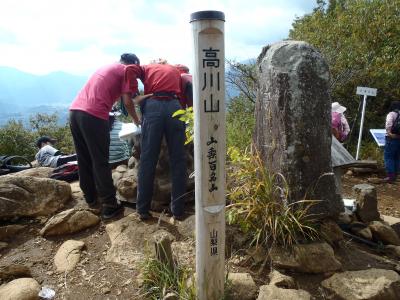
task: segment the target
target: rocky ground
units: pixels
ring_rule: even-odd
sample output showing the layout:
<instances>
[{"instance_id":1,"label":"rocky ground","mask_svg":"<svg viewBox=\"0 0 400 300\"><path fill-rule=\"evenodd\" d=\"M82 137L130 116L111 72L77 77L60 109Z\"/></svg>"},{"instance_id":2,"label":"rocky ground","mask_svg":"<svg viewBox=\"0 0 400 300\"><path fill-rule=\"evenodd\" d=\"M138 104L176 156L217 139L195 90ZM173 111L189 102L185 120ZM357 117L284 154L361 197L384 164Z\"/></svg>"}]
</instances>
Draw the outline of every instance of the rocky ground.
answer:
<instances>
[{"instance_id":1,"label":"rocky ground","mask_svg":"<svg viewBox=\"0 0 400 300\"><path fill-rule=\"evenodd\" d=\"M57 185L47 179L42 179L39 173L34 175L36 179L0 182L2 190L1 197L17 194L28 201L36 203L35 207L14 208L10 213L0 201L0 217L3 221L0 228L0 279L5 285L0 287L0 299L34 299L41 287L51 287L55 292L55 299L147 299L141 287L140 265L147 251L151 253L153 236L160 233L169 235L173 241L172 248L179 263L194 268L194 217L190 216L185 221L172 224L169 218L162 213L155 213L155 219L145 223L140 222L133 208L126 207L123 219L105 223L97 217L97 212L86 208L78 183L71 184L71 200L65 198L68 193L64 184ZM246 247L246 240L232 227L227 227L228 264L232 289L231 299L330 299L335 293L346 299L398 299L400 291L400 269L396 247L392 252L379 248L372 248L351 238L338 236L336 227L328 222L329 244L324 242L296 247L293 253L285 253L280 249L269 249L270 261L266 250ZM399 216L399 182L394 185L376 185L379 211L382 215ZM344 178L344 193L353 196L352 188L355 184L368 182L367 178L346 176ZM56 197L40 202L39 198L43 197L44 189ZM1 298L22 291L26 294L17 298ZM358 292L363 298L351 298ZM342 288L348 285L353 285L347 290ZM17 278L34 278L13 280Z\"/></svg>"}]
</instances>

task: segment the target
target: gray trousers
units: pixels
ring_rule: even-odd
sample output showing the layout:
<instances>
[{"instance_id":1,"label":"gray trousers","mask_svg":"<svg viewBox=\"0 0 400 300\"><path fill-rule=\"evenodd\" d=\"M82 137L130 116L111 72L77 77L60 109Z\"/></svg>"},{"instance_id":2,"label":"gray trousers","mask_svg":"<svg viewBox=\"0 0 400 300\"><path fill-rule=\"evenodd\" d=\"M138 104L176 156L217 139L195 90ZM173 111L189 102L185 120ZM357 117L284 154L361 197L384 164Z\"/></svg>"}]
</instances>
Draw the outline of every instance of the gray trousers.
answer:
<instances>
[{"instance_id":1,"label":"gray trousers","mask_svg":"<svg viewBox=\"0 0 400 300\"><path fill-rule=\"evenodd\" d=\"M78 161L80 186L87 202L91 202L99 198L102 204L106 206L113 207L117 205L116 194L115 188L113 184L111 169L108 162L109 154L110 135L109 130L109 122L105 120L95 117L85 112L77 110L70 110L70 127L73 138Z\"/></svg>"},{"instance_id":2,"label":"gray trousers","mask_svg":"<svg viewBox=\"0 0 400 300\"><path fill-rule=\"evenodd\" d=\"M185 151L184 147L185 137L185 123L176 118L172 118L172 114L181 108L179 101L176 99L163 100L148 98L142 107L143 121L142 125L141 148L140 162L138 174L138 185L137 202L136 206L139 213L146 213L150 210L153 193L153 189L156 166L158 161L162 139L165 135L168 148L172 184L171 203L171 210L174 215L179 216L183 215L184 211L184 195L186 191L187 176Z\"/></svg>"}]
</instances>

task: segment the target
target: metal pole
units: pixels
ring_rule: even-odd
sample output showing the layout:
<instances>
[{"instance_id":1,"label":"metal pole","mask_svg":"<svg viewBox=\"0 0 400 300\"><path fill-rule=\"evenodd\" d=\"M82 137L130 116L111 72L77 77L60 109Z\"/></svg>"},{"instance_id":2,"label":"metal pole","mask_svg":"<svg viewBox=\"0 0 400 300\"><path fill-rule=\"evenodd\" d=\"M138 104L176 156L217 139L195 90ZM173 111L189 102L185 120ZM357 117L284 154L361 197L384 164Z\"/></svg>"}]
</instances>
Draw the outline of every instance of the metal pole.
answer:
<instances>
[{"instance_id":1,"label":"metal pole","mask_svg":"<svg viewBox=\"0 0 400 300\"><path fill-rule=\"evenodd\" d=\"M362 136L363 127L365 114L366 105L367 95L364 95L363 100L362 113L360 126L359 135L358 143L357 145L356 160L358 160L359 156L359 152L361 144Z\"/></svg>"},{"instance_id":2,"label":"metal pole","mask_svg":"<svg viewBox=\"0 0 400 300\"><path fill-rule=\"evenodd\" d=\"M224 25L225 16L223 12L215 11L201 11L191 14L191 18L194 46L193 98L194 106L195 186L196 218L196 282L197 300L217 300L222 298L224 294L225 252L225 160L226 151L225 130L225 110Z\"/></svg>"}]
</instances>

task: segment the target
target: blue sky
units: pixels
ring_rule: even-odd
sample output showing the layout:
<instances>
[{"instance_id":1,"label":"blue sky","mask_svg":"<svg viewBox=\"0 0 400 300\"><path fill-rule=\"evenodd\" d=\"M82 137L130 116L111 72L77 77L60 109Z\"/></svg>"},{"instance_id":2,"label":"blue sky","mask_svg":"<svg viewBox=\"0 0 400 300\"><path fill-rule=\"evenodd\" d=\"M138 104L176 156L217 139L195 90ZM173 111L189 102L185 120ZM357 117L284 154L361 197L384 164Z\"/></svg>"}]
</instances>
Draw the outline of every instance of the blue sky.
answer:
<instances>
[{"instance_id":1,"label":"blue sky","mask_svg":"<svg viewBox=\"0 0 400 300\"><path fill-rule=\"evenodd\" d=\"M225 32L225 42L226 58L240 60L257 57L264 45L286 38L294 18L311 12L315 4L314 0L189 0L185 1L123 0L0 0L0 66L11 66L30 73L43 74L55 71L61 71L86 76L102 65L118 60L120 54L124 52L132 52L137 54L143 64L160 57L166 58L170 63L181 63L192 66L192 48L191 26L188 21L190 13L201 10L222 10L226 15Z\"/></svg>"}]
</instances>

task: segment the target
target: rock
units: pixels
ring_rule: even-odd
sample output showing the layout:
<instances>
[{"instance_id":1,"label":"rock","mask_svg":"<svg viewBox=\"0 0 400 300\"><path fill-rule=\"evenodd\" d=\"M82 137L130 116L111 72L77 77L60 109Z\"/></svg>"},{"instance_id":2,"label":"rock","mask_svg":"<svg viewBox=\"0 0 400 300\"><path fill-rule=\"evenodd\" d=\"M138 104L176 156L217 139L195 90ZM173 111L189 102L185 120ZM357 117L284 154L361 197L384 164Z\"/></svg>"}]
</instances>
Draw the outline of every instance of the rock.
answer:
<instances>
[{"instance_id":1,"label":"rock","mask_svg":"<svg viewBox=\"0 0 400 300\"><path fill-rule=\"evenodd\" d=\"M136 164L137 166L137 161L135 157L132 156L132 158L131 156L128 162L128 168L131 169L135 168Z\"/></svg>"},{"instance_id":2,"label":"rock","mask_svg":"<svg viewBox=\"0 0 400 300\"><path fill-rule=\"evenodd\" d=\"M335 274L321 283L322 287L335 299L357 299L392 300L399 299L400 291L400 275L391 270L385 270L372 268L367 270L357 271L349 271Z\"/></svg>"},{"instance_id":3,"label":"rock","mask_svg":"<svg viewBox=\"0 0 400 300\"><path fill-rule=\"evenodd\" d=\"M149 247L151 240L153 234L159 230L157 224L149 224L141 222L137 214L133 213L117 221L106 225L106 231L109 236L111 243L111 247L107 250L106 261L118 263L125 265L131 268L135 268L142 261L144 257L143 253L147 247Z\"/></svg>"},{"instance_id":4,"label":"rock","mask_svg":"<svg viewBox=\"0 0 400 300\"><path fill-rule=\"evenodd\" d=\"M9 244L5 242L0 242L0 251L7 248Z\"/></svg>"},{"instance_id":5,"label":"rock","mask_svg":"<svg viewBox=\"0 0 400 300\"><path fill-rule=\"evenodd\" d=\"M335 258L333 248L323 241L322 243L301 244L293 246L293 252L286 249L276 247L272 248L270 253L272 262L277 268L288 269L304 273L312 273L316 274L321 273L337 271L342 267L341 263Z\"/></svg>"},{"instance_id":6,"label":"rock","mask_svg":"<svg viewBox=\"0 0 400 300\"><path fill-rule=\"evenodd\" d=\"M232 226L226 226L226 249L228 253L229 254L236 251L237 250L247 248L245 246L248 239L248 235L244 234L243 233L240 229L239 227L230 225Z\"/></svg>"},{"instance_id":7,"label":"rock","mask_svg":"<svg viewBox=\"0 0 400 300\"><path fill-rule=\"evenodd\" d=\"M19 232L26 228L26 226L24 225L12 224L14 225L10 225L2 226L0 228L0 240L3 241L13 237Z\"/></svg>"},{"instance_id":8,"label":"rock","mask_svg":"<svg viewBox=\"0 0 400 300\"><path fill-rule=\"evenodd\" d=\"M381 241L385 244L389 244L393 245L400 246L400 239L396 232L390 227L390 226L378 221L374 221L369 224L369 228L371 229L373 237L377 240Z\"/></svg>"},{"instance_id":9,"label":"rock","mask_svg":"<svg viewBox=\"0 0 400 300\"><path fill-rule=\"evenodd\" d=\"M231 283L230 296L234 299L249 300L254 299L257 293L257 287L254 281L249 273L229 273L228 275L228 279Z\"/></svg>"},{"instance_id":10,"label":"rock","mask_svg":"<svg viewBox=\"0 0 400 300\"><path fill-rule=\"evenodd\" d=\"M383 215L381 215L381 219L382 218L384 222L388 223L390 226L398 224L400 224L400 218L391 216Z\"/></svg>"},{"instance_id":11,"label":"rock","mask_svg":"<svg viewBox=\"0 0 400 300\"><path fill-rule=\"evenodd\" d=\"M38 282L31 278L19 278L1 286L0 287L0 299L5 300L35 300L39 299L38 294L40 290L40 286Z\"/></svg>"},{"instance_id":12,"label":"rock","mask_svg":"<svg viewBox=\"0 0 400 300\"><path fill-rule=\"evenodd\" d=\"M329 83L330 77L328 65L320 53L314 48L305 42L297 41L283 41L264 48L257 61L259 84L255 110L256 114L255 142L266 168L273 174L283 174L288 186L290 202L301 200L307 195L307 199L322 200L314 206L312 211L318 214L321 218L326 217L336 218L343 209L343 203L340 195L336 190L336 183L331 164L331 146L332 142L331 127L331 102L329 92Z\"/></svg>"},{"instance_id":13,"label":"rock","mask_svg":"<svg viewBox=\"0 0 400 300\"><path fill-rule=\"evenodd\" d=\"M387 253L396 257L396 258L400 258L400 246L390 245L386 245L385 248L385 253Z\"/></svg>"},{"instance_id":14,"label":"rock","mask_svg":"<svg viewBox=\"0 0 400 300\"><path fill-rule=\"evenodd\" d=\"M7 280L16 278L27 277L31 277L31 272L29 268L29 267L23 265L17 264L12 264L8 265L4 265L0 266L0 279L3 280Z\"/></svg>"},{"instance_id":15,"label":"rock","mask_svg":"<svg viewBox=\"0 0 400 300\"><path fill-rule=\"evenodd\" d=\"M163 264L163 265L168 266L169 270L174 270L174 265L175 267L174 260L172 254L171 244L172 242L171 235L169 232L165 231L157 231L157 232L152 235L154 236L152 236L155 249L155 256L157 260Z\"/></svg>"},{"instance_id":16,"label":"rock","mask_svg":"<svg viewBox=\"0 0 400 300\"><path fill-rule=\"evenodd\" d=\"M68 240L62 244L58 250L54 258L54 263L56 267L56 271L59 273L69 272L73 270L78 263L80 259L81 250L85 245L83 241Z\"/></svg>"},{"instance_id":17,"label":"rock","mask_svg":"<svg viewBox=\"0 0 400 300\"><path fill-rule=\"evenodd\" d=\"M351 211L346 208L345 211L339 214L338 221L339 224L349 224L351 223L353 219L353 215Z\"/></svg>"},{"instance_id":18,"label":"rock","mask_svg":"<svg viewBox=\"0 0 400 300\"><path fill-rule=\"evenodd\" d=\"M43 236L50 236L68 234L78 232L91 227L99 223L100 219L90 209L78 208L74 208L62 212L52 217L41 230L40 233Z\"/></svg>"},{"instance_id":19,"label":"rock","mask_svg":"<svg viewBox=\"0 0 400 300\"><path fill-rule=\"evenodd\" d=\"M260 287L260 289L259 294L257 300L309 300L311 299L311 295L306 291L299 289L301 290L291 289L285 289L277 287L273 285L264 285Z\"/></svg>"},{"instance_id":20,"label":"rock","mask_svg":"<svg viewBox=\"0 0 400 300\"><path fill-rule=\"evenodd\" d=\"M276 270L273 270L269 275L270 280L269 285L274 285L281 288L290 289L294 289L296 286L294 279L292 277L285 275L281 273Z\"/></svg>"},{"instance_id":21,"label":"rock","mask_svg":"<svg viewBox=\"0 0 400 300\"><path fill-rule=\"evenodd\" d=\"M373 236L371 231L370 228L364 225L364 227L356 227L358 226L351 227L351 231L358 236L362 237L363 238L368 240L372 240Z\"/></svg>"},{"instance_id":22,"label":"rock","mask_svg":"<svg viewBox=\"0 0 400 300\"><path fill-rule=\"evenodd\" d=\"M45 178L40 178L25 176L3 175L5 176L0 176L0 219L9 219L15 217L49 216L64 206L65 203L71 199L71 186L66 182Z\"/></svg>"},{"instance_id":23,"label":"rock","mask_svg":"<svg viewBox=\"0 0 400 300\"><path fill-rule=\"evenodd\" d=\"M366 223L377 220L380 220L380 217L377 206L377 195L375 187L371 185L367 184L358 184L353 187L353 191L355 192L356 196L356 213L358 217L362 222Z\"/></svg>"},{"instance_id":24,"label":"rock","mask_svg":"<svg viewBox=\"0 0 400 300\"><path fill-rule=\"evenodd\" d=\"M117 172L122 173L126 171L127 171L128 167L125 165L119 165L116 169Z\"/></svg>"},{"instance_id":25,"label":"rock","mask_svg":"<svg viewBox=\"0 0 400 300\"><path fill-rule=\"evenodd\" d=\"M129 199L136 197L137 191L137 178L133 176L128 176L130 177L124 177L119 180L117 184L117 189L118 191L124 198Z\"/></svg>"},{"instance_id":26,"label":"rock","mask_svg":"<svg viewBox=\"0 0 400 300\"><path fill-rule=\"evenodd\" d=\"M320 231L322 236L329 244L334 245L338 243L339 241L343 240L343 233L341 229L336 222L335 222L331 220L324 220L321 225Z\"/></svg>"},{"instance_id":27,"label":"rock","mask_svg":"<svg viewBox=\"0 0 400 300\"><path fill-rule=\"evenodd\" d=\"M183 221L178 223L177 226L178 231L183 237L188 238L194 239L195 237L195 215L191 215Z\"/></svg>"},{"instance_id":28,"label":"rock","mask_svg":"<svg viewBox=\"0 0 400 300\"><path fill-rule=\"evenodd\" d=\"M118 182L123 176L123 174L119 172L113 172L112 175L113 182L115 187L117 187Z\"/></svg>"},{"instance_id":29,"label":"rock","mask_svg":"<svg viewBox=\"0 0 400 300\"><path fill-rule=\"evenodd\" d=\"M49 178L52 173L54 169L55 168L47 167L34 167L36 168L32 168L18 172L13 174L15 176L30 176L40 178Z\"/></svg>"},{"instance_id":30,"label":"rock","mask_svg":"<svg viewBox=\"0 0 400 300\"><path fill-rule=\"evenodd\" d=\"M169 293L163 297L163 300L179 300L179 297L174 293L171 292Z\"/></svg>"}]
</instances>

